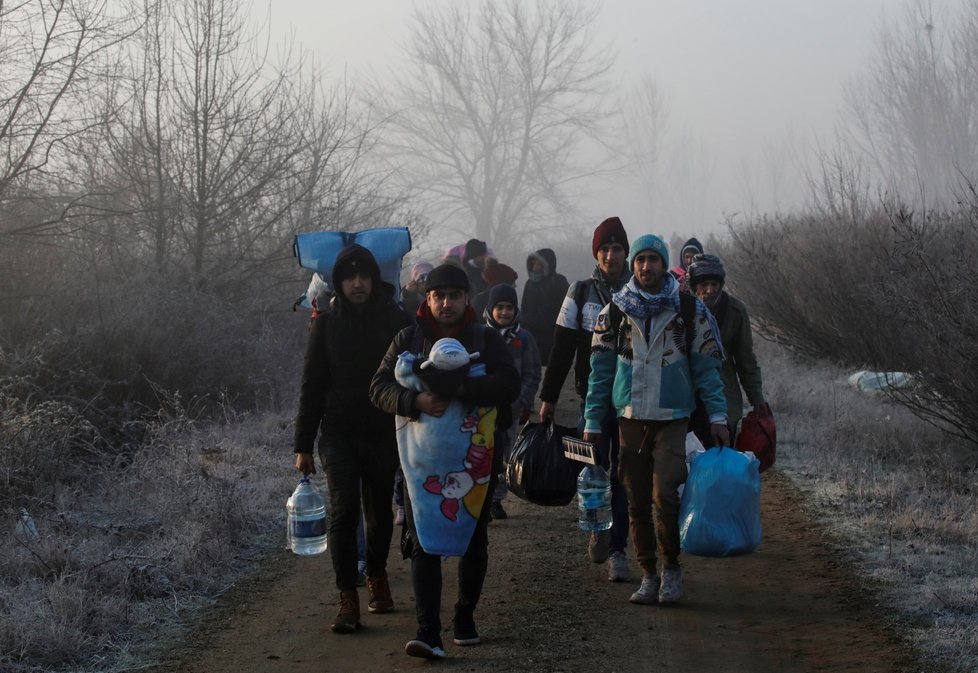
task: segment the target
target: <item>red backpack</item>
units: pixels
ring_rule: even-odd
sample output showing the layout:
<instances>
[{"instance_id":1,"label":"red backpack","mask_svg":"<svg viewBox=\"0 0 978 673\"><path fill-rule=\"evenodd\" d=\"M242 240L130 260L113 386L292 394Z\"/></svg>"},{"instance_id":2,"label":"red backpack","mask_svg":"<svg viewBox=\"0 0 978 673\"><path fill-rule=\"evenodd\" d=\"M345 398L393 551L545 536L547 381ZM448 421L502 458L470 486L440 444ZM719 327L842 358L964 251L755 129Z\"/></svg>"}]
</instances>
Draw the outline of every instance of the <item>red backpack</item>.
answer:
<instances>
[{"instance_id":1,"label":"red backpack","mask_svg":"<svg viewBox=\"0 0 978 673\"><path fill-rule=\"evenodd\" d=\"M760 460L760 473L775 463L776 457L776 426L773 414L767 406L763 412L753 409L747 414L742 423L740 432L736 440L736 449L742 452L750 451Z\"/></svg>"}]
</instances>

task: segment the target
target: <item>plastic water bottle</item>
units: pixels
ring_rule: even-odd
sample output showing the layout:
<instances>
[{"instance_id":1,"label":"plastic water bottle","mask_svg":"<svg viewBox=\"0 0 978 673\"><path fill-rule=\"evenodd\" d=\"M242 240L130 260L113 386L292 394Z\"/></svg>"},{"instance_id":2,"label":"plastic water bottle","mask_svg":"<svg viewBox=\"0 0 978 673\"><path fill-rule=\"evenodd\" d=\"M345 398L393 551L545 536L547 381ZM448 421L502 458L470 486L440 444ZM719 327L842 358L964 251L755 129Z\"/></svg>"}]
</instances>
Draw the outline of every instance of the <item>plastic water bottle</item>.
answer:
<instances>
[{"instance_id":1,"label":"plastic water bottle","mask_svg":"<svg viewBox=\"0 0 978 673\"><path fill-rule=\"evenodd\" d=\"M612 525L611 498L611 488L609 475L601 465L586 465L578 476L579 528L585 531L601 531L610 529Z\"/></svg>"},{"instance_id":2,"label":"plastic water bottle","mask_svg":"<svg viewBox=\"0 0 978 673\"><path fill-rule=\"evenodd\" d=\"M310 481L309 477L304 477L287 501L288 527L288 545L296 555L309 556L320 554L327 549L326 503L324 498Z\"/></svg>"}]
</instances>

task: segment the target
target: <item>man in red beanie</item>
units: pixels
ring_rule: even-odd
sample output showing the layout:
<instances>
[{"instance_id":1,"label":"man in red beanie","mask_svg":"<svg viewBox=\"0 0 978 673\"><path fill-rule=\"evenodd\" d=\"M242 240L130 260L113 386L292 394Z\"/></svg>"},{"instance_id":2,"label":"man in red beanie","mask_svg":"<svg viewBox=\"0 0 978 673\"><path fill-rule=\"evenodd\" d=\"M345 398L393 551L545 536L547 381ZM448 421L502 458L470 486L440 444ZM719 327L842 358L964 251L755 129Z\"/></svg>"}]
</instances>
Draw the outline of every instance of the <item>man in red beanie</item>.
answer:
<instances>
[{"instance_id":1,"label":"man in red beanie","mask_svg":"<svg viewBox=\"0 0 978 673\"><path fill-rule=\"evenodd\" d=\"M554 330L553 345L548 360L540 396L542 402L540 412L541 422L552 418L561 389L573 364L575 372L575 389L581 398L581 414L578 431L583 431L583 404L587 393L590 370L591 341L597 317L603 307L611 302L611 296L627 283L631 276L626 264L629 242L623 225L619 217L609 217L599 224L592 235L592 251L598 263L590 278L571 284L559 313ZM609 403L598 448L603 467L610 468L612 495L612 526L610 530L592 533L588 546L589 557L595 564L608 560L610 581L620 582L631 579L626 556L628 529L628 503L625 491L618 479L618 446L617 413Z\"/></svg>"}]
</instances>

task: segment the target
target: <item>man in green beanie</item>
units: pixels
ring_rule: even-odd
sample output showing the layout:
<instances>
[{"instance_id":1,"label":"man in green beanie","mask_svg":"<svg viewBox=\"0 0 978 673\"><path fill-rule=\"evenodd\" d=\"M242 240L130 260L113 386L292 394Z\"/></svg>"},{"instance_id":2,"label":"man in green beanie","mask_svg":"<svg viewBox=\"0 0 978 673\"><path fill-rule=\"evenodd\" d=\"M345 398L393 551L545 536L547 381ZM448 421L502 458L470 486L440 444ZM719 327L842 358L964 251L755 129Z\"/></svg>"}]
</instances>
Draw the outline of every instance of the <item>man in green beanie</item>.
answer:
<instances>
[{"instance_id":1,"label":"man in green beanie","mask_svg":"<svg viewBox=\"0 0 978 673\"><path fill-rule=\"evenodd\" d=\"M594 332L585 416L584 440L594 442L601 440L601 419L610 400L618 414L620 437L619 472L627 493L630 531L644 577L639 589L629 598L634 604L676 603L683 593L683 575L679 560L679 486L686 481L685 444L688 422L698 396L705 405L716 443L728 446L730 441L720 369L724 357L717 327L706 305L691 295L679 292L679 284L668 272L668 249L660 237L646 234L632 242L630 262L632 277L599 314ZM662 562L660 575L657 560Z\"/></svg>"}]
</instances>

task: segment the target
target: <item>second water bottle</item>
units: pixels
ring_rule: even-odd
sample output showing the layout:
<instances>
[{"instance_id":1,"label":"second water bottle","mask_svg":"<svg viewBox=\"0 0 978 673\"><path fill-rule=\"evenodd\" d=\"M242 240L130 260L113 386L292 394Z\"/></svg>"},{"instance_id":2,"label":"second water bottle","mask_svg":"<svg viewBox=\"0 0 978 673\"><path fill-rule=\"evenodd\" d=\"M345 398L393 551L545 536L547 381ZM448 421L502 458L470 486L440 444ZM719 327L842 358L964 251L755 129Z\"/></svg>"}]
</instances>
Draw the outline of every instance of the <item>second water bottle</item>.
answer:
<instances>
[{"instance_id":1,"label":"second water bottle","mask_svg":"<svg viewBox=\"0 0 978 673\"><path fill-rule=\"evenodd\" d=\"M581 471L578 478L579 527L585 531L601 531L610 529L612 525L611 498L611 488L609 475L601 465L587 465Z\"/></svg>"}]
</instances>

